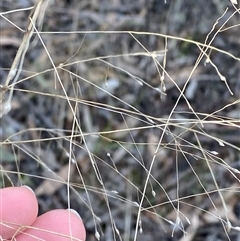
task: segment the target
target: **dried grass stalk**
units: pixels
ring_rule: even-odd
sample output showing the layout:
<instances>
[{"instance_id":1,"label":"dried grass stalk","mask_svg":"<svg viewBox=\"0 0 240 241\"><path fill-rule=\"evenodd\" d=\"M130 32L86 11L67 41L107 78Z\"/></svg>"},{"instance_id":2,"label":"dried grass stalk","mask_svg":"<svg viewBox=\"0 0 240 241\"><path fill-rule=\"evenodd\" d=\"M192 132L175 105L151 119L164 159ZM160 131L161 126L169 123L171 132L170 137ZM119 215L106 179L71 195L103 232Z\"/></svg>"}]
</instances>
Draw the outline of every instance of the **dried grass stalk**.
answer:
<instances>
[{"instance_id":1,"label":"dried grass stalk","mask_svg":"<svg viewBox=\"0 0 240 241\"><path fill-rule=\"evenodd\" d=\"M32 36L36 27L41 28L45 12L48 5L51 0L39 0L34 7L29 15L28 20L28 22L23 39L13 62L4 85L0 85L0 118L5 114L7 114L11 109L11 104L14 88L15 85L17 81L22 70L22 68L26 52L27 52L30 42Z\"/></svg>"}]
</instances>

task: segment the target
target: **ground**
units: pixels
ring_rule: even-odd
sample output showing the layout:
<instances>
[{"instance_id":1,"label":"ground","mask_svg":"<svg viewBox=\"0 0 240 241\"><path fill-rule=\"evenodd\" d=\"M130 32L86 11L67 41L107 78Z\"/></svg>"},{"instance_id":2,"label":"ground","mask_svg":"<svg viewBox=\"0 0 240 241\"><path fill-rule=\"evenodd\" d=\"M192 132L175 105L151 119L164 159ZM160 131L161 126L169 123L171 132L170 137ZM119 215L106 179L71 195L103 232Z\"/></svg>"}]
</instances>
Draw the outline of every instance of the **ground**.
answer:
<instances>
[{"instance_id":1,"label":"ground","mask_svg":"<svg viewBox=\"0 0 240 241\"><path fill-rule=\"evenodd\" d=\"M5 1L0 2L0 48L0 62L1 106L4 110L12 86L14 90L10 111L1 117L1 132L0 187L25 184L33 188L39 200L40 214L51 209L73 207L81 216L87 228L87 241L95 240L100 234L100 240L114 240L211 241L240 240L240 234L236 227L240 227L240 131L239 127L240 111L240 48L239 13L230 1L184 1L142 0L136 1L104 0L100 1L56 0L49 3L41 25L37 25L23 61L22 70L15 83L6 84L6 80L29 23L29 13L37 0Z\"/></svg>"}]
</instances>

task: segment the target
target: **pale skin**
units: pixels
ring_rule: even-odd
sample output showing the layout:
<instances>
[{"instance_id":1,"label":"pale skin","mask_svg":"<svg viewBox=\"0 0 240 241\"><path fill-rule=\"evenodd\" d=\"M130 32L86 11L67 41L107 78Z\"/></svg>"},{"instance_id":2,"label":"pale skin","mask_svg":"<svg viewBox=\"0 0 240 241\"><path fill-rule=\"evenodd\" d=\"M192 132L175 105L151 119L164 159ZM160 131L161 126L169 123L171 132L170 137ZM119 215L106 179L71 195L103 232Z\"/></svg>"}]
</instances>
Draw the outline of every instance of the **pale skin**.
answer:
<instances>
[{"instance_id":1,"label":"pale skin","mask_svg":"<svg viewBox=\"0 0 240 241\"><path fill-rule=\"evenodd\" d=\"M26 186L20 187L12 187L0 189L0 241L4 240L25 241L71 241L86 241L86 233L84 225L81 218L73 211L61 209L53 210L37 217L38 211L38 203L34 192Z\"/></svg>"}]
</instances>

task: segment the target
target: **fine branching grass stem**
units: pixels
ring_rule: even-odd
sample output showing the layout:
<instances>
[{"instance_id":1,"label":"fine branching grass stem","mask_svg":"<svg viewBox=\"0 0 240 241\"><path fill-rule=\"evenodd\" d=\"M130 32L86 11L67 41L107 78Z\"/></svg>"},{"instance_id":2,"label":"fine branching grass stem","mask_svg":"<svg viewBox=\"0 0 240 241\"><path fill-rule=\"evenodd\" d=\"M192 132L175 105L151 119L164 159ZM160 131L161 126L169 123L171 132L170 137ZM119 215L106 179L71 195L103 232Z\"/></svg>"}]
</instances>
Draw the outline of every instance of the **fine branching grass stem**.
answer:
<instances>
[{"instance_id":1,"label":"fine branching grass stem","mask_svg":"<svg viewBox=\"0 0 240 241\"><path fill-rule=\"evenodd\" d=\"M54 15L45 14L51 0L36 0L35 6L3 12L0 16L9 24L22 33L23 37L18 45L18 50L7 76L0 85L0 118L8 113L15 104L15 99L26 102L31 109L15 107L20 117L25 114L23 121L10 114L6 116L11 121L16 121L16 130L13 122L6 123L14 130L7 131L1 136L0 150L1 154L0 169L4 187L9 184L16 185L13 175L17 177L21 184L30 185L37 179L42 183L33 189L39 199L42 194L51 195L66 186L66 191L60 193L58 200L63 197L68 209L84 206L83 219L90 238L95 233L96 240L131 240L136 241L148 236L155 240L160 240L152 236L161 234L162 230L173 236L183 233L180 241L196 239L195 234L205 222L211 225L213 221L221 224L226 237L230 240L230 231L240 231L233 218L232 207L239 191L240 172L236 157L240 151L237 136L239 129L238 106L240 102L233 85L235 77L227 72L217 60L222 56L236 63L240 62L239 52L232 53L215 43L219 34L240 26L237 21L231 24L240 9L223 9L210 29L201 41L196 36L168 33L138 29L125 30L122 26L115 28L95 28L88 24L88 16L84 15L85 8L82 0L76 9L73 1L67 5L64 1L58 1L51 11ZM24 18L26 29L5 15L24 11L31 11L28 18ZM221 80L231 98L218 96L218 86L213 87L214 91L211 97L211 82ZM38 58L31 61L26 54L30 46L35 45L37 40L42 48ZM38 165L36 172L29 168L25 172L25 157ZM186 93L191 83L197 84L191 99ZM156 232L149 232L147 220L156 222ZM5 168L5 161L15 161L17 167L12 169ZM157 47L149 46L145 39L151 38ZM117 83L117 87L111 90L111 84ZM62 13L61 19L56 18L58 13ZM97 19L104 19L102 12ZM106 48L99 49L99 44L104 47L107 42ZM26 82L27 89L20 87ZM213 68L213 76L209 69L203 67ZM186 45L187 54L181 45ZM224 176L230 176L225 183ZM71 27L69 19L74 19ZM203 92L209 86L208 93ZM200 89L202 82L205 88ZM216 100L219 104L210 103ZM27 73L23 78L23 70ZM113 51L111 44L114 40ZM35 82L31 86L31 79ZM86 20L87 25L82 24ZM198 223L194 224L196 218Z\"/></svg>"}]
</instances>

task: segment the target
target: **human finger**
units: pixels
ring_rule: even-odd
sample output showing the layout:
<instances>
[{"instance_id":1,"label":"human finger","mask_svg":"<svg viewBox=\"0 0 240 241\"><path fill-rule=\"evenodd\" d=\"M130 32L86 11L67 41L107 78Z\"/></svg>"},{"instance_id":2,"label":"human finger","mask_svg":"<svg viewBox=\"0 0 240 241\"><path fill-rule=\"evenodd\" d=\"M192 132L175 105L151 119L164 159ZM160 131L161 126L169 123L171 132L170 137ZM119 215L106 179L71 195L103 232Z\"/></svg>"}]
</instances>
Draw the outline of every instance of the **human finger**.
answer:
<instances>
[{"instance_id":1,"label":"human finger","mask_svg":"<svg viewBox=\"0 0 240 241\"><path fill-rule=\"evenodd\" d=\"M38 217L31 227L30 227L22 233L16 237L16 241L34 241L38 240L51 241L85 241L86 237L86 233L85 228L83 224L82 219L70 210L62 210L53 210L46 213Z\"/></svg>"},{"instance_id":2,"label":"human finger","mask_svg":"<svg viewBox=\"0 0 240 241\"><path fill-rule=\"evenodd\" d=\"M0 236L3 239L9 239L15 235L19 232L24 230L26 225L27 226L31 225L35 220L37 216L38 212L38 204L34 192L29 188L25 186L20 187L11 187L0 189Z\"/></svg>"}]
</instances>

